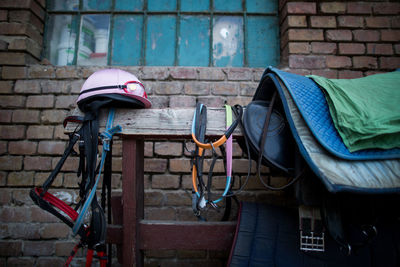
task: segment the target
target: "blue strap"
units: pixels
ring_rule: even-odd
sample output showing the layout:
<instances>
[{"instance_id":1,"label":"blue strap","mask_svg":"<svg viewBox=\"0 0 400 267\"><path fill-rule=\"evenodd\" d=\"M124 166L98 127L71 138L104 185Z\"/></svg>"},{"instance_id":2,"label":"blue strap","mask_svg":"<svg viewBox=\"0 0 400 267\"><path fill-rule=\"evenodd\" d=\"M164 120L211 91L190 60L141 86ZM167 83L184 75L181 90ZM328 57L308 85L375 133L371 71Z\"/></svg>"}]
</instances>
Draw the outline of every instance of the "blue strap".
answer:
<instances>
[{"instance_id":1,"label":"blue strap","mask_svg":"<svg viewBox=\"0 0 400 267\"><path fill-rule=\"evenodd\" d=\"M102 139L103 146L102 153L98 175L94 185L93 186L89 195L86 200L76 221L72 229L74 237L78 232L82 225L83 221L92 201L95 196L98 183L100 179L107 153L110 149L110 142L114 134L123 131L120 125L113 127L113 123L115 111L113 107L109 111L108 117L106 125L106 130L102 133L100 135Z\"/></svg>"}]
</instances>

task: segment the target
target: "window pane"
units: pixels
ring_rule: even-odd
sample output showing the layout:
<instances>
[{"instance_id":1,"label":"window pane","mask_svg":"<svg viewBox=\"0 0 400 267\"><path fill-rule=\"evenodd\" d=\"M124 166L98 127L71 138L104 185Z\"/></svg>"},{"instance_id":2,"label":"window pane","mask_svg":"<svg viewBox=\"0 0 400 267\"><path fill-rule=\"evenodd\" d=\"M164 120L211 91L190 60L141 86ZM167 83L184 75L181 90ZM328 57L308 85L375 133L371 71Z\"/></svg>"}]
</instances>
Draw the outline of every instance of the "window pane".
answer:
<instances>
[{"instance_id":1,"label":"window pane","mask_svg":"<svg viewBox=\"0 0 400 267\"><path fill-rule=\"evenodd\" d=\"M278 7L277 9L277 5L278 1L274 1L270 0L266 1L267 0L246 0L246 4L247 12L256 13L277 13Z\"/></svg>"},{"instance_id":2,"label":"window pane","mask_svg":"<svg viewBox=\"0 0 400 267\"><path fill-rule=\"evenodd\" d=\"M243 22L243 17L231 17L225 16L223 17L218 17L214 19L213 34L213 65L218 67L235 66L243 66Z\"/></svg>"},{"instance_id":3,"label":"window pane","mask_svg":"<svg viewBox=\"0 0 400 267\"><path fill-rule=\"evenodd\" d=\"M243 11L242 5L242 1L240 0L229 0L231 1L223 0L214 0L214 10L217 11Z\"/></svg>"},{"instance_id":4,"label":"window pane","mask_svg":"<svg viewBox=\"0 0 400 267\"><path fill-rule=\"evenodd\" d=\"M210 35L209 31L210 27L210 22L209 17L199 16L181 16L180 29L179 47L178 60L178 65L183 66L209 66L209 55Z\"/></svg>"},{"instance_id":5,"label":"window pane","mask_svg":"<svg viewBox=\"0 0 400 267\"><path fill-rule=\"evenodd\" d=\"M268 17L248 16L247 21L247 39L248 63L250 67L266 67L269 65L277 65L279 62L279 34L278 17Z\"/></svg>"},{"instance_id":6,"label":"window pane","mask_svg":"<svg viewBox=\"0 0 400 267\"><path fill-rule=\"evenodd\" d=\"M112 42L112 65L141 65L142 37L143 19L142 15L117 15L114 17L113 34L114 34Z\"/></svg>"},{"instance_id":7,"label":"window pane","mask_svg":"<svg viewBox=\"0 0 400 267\"><path fill-rule=\"evenodd\" d=\"M148 0L148 10L151 11L175 11L177 8L177 4L176 0Z\"/></svg>"},{"instance_id":8,"label":"window pane","mask_svg":"<svg viewBox=\"0 0 400 267\"><path fill-rule=\"evenodd\" d=\"M115 5L115 10L120 10L135 11L139 11L143 10L143 0L116 0Z\"/></svg>"},{"instance_id":9,"label":"window pane","mask_svg":"<svg viewBox=\"0 0 400 267\"><path fill-rule=\"evenodd\" d=\"M83 0L83 10L97 10L104 11L111 10L111 0Z\"/></svg>"},{"instance_id":10,"label":"window pane","mask_svg":"<svg viewBox=\"0 0 400 267\"><path fill-rule=\"evenodd\" d=\"M209 0L183 0L185 1L181 1L181 11L208 11L210 7L210 3Z\"/></svg>"},{"instance_id":11,"label":"window pane","mask_svg":"<svg viewBox=\"0 0 400 267\"><path fill-rule=\"evenodd\" d=\"M176 35L176 20L175 16L167 15L156 15L148 17L147 27L146 48L145 55L146 65L170 66L174 65L175 57Z\"/></svg>"},{"instance_id":12,"label":"window pane","mask_svg":"<svg viewBox=\"0 0 400 267\"><path fill-rule=\"evenodd\" d=\"M73 62L75 50L75 44L77 33L78 23L77 16L67 15L51 15L49 19L46 38L46 56L52 64L59 65L71 65Z\"/></svg>"},{"instance_id":13,"label":"window pane","mask_svg":"<svg viewBox=\"0 0 400 267\"><path fill-rule=\"evenodd\" d=\"M75 11L79 9L79 0L49 0L47 5L47 9L51 11L61 11L59 10L71 11L75 10Z\"/></svg>"},{"instance_id":14,"label":"window pane","mask_svg":"<svg viewBox=\"0 0 400 267\"><path fill-rule=\"evenodd\" d=\"M107 58L109 34L109 27L110 15L84 15L82 17L80 37L79 46L78 56L77 61L78 65L107 65Z\"/></svg>"}]
</instances>

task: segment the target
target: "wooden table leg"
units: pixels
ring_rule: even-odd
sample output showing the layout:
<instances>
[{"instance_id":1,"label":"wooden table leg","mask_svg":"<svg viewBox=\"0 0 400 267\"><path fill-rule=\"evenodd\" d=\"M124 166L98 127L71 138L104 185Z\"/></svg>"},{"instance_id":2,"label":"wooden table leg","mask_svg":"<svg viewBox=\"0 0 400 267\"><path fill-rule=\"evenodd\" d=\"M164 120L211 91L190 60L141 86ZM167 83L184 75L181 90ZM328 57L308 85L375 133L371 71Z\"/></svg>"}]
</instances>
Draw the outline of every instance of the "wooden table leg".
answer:
<instances>
[{"instance_id":1,"label":"wooden table leg","mask_svg":"<svg viewBox=\"0 0 400 267\"><path fill-rule=\"evenodd\" d=\"M122 153L122 194L123 216L123 244L123 266L143 266L144 262L143 252L140 249L139 243L140 226L139 222L143 219L144 215L144 142L142 138L137 138L130 136L123 136Z\"/></svg>"}]
</instances>

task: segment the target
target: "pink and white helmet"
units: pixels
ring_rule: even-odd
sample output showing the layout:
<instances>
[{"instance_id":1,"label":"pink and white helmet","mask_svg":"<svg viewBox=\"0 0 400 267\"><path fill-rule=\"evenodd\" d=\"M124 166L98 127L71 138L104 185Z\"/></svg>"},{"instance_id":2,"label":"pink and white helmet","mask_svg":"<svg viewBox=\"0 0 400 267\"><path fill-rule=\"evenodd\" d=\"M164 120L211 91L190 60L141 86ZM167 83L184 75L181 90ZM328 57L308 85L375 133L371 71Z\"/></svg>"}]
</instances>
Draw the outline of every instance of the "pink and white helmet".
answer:
<instances>
[{"instance_id":1,"label":"pink and white helmet","mask_svg":"<svg viewBox=\"0 0 400 267\"><path fill-rule=\"evenodd\" d=\"M136 76L128 72L118 69L105 69L97 71L88 77L81 89L77 102L79 108L83 111L87 110L93 102L103 102L105 103L99 105L113 105L118 102L118 107L143 108L151 108L151 103L148 99L143 85Z\"/></svg>"}]
</instances>

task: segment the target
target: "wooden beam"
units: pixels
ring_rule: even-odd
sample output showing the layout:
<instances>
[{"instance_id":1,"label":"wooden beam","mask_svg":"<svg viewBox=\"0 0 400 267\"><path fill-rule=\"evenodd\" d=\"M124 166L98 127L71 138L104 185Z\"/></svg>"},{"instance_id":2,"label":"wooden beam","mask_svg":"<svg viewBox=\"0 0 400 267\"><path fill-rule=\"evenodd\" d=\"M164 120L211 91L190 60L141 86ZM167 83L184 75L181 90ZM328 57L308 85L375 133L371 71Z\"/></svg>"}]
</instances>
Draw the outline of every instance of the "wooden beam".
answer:
<instances>
[{"instance_id":1,"label":"wooden beam","mask_svg":"<svg viewBox=\"0 0 400 267\"><path fill-rule=\"evenodd\" d=\"M201 250L207 249L212 250L228 250L231 248L236 228L236 222L198 222L176 221L141 221L140 226L140 243L141 249L178 249Z\"/></svg>"},{"instance_id":2,"label":"wooden beam","mask_svg":"<svg viewBox=\"0 0 400 267\"><path fill-rule=\"evenodd\" d=\"M194 108L174 109L167 108L163 109L118 109L115 114L114 125L119 124L122 128L122 134L127 135L145 136L146 139L163 137L168 138L186 138L190 137ZM219 136L223 134L226 129L225 109L221 108L207 108L207 136ZM108 110L101 110L99 119L100 127L100 131L104 130ZM67 133L73 131L78 125L75 123L68 123L65 130ZM243 136L238 126L234 133L234 136ZM79 109L75 109L71 115L83 115Z\"/></svg>"}]
</instances>

